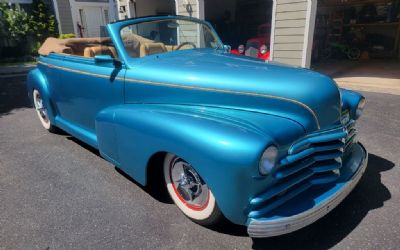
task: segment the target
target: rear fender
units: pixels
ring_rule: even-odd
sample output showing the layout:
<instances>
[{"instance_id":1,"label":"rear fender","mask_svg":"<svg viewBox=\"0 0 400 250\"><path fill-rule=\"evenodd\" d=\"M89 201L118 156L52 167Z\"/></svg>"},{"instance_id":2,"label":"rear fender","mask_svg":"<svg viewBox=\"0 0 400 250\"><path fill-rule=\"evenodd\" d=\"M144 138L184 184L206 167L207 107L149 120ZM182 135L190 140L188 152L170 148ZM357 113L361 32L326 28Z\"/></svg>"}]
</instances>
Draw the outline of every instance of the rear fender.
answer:
<instances>
[{"instance_id":1,"label":"rear fender","mask_svg":"<svg viewBox=\"0 0 400 250\"><path fill-rule=\"evenodd\" d=\"M29 73L27 77L27 88L28 96L32 104L33 104L33 90L36 89L40 92L42 99L47 110L48 117L52 124L55 124L55 120L56 110L55 106L51 99L49 84L45 76L40 70L39 68L36 68L29 72Z\"/></svg>"}]
</instances>

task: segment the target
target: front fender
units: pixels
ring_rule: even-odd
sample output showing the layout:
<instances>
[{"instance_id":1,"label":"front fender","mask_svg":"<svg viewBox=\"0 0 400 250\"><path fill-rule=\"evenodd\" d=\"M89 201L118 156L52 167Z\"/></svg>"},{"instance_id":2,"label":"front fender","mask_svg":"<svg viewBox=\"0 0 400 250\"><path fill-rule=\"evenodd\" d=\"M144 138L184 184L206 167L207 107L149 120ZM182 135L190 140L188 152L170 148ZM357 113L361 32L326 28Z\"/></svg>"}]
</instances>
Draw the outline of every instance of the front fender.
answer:
<instances>
[{"instance_id":1,"label":"front fender","mask_svg":"<svg viewBox=\"0 0 400 250\"><path fill-rule=\"evenodd\" d=\"M113 141L108 133L115 133L115 143L118 147L116 154L121 168L141 184L146 185L146 165L153 154L160 152L169 152L180 156L192 164L212 190L224 215L233 222L239 224L245 224L247 217L245 212L250 198L265 189L269 182L258 174L258 162L267 145L276 144L284 153L293 141L304 135L304 129L296 122L283 118L258 113L225 109L189 106L129 104L110 108L103 111L96 121L96 128L105 128L97 130L100 150L106 149L110 150L111 146L102 141ZM108 126L111 122L115 123L113 127Z\"/></svg>"},{"instance_id":2,"label":"front fender","mask_svg":"<svg viewBox=\"0 0 400 250\"><path fill-rule=\"evenodd\" d=\"M349 110L350 112L350 118L354 120L356 120L357 119L356 112L358 104L359 104L360 100L364 98L360 93L353 91L341 88L340 90L341 94L342 102L342 110Z\"/></svg>"}]
</instances>

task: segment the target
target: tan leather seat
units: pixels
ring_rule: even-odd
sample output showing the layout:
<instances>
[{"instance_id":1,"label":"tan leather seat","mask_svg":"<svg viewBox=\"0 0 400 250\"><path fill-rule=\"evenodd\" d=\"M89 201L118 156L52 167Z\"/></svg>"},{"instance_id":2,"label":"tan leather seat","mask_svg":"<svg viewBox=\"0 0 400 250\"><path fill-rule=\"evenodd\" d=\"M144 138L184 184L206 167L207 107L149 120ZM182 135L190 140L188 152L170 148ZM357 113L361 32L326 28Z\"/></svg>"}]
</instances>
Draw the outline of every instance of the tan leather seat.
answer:
<instances>
[{"instance_id":1,"label":"tan leather seat","mask_svg":"<svg viewBox=\"0 0 400 250\"><path fill-rule=\"evenodd\" d=\"M99 44L111 44L111 39L108 37L103 38L99 37L87 38L78 38L60 39L49 37L42 45L39 50L39 54L46 56L53 52L54 53L62 53L80 56L83 56L85 48L94 46L96 47L101 45ZM113 47L109 47L116 58L115 50ZM108 46L103 46L106 47Z\"/></svg>"},{"instance_id":2,"label":"tan leather seat","mask_svg":"<svg viewBox=\"0 0 400 250\"><path fill-rule=\"evenodd\" d=\"M117 58L118 57L114 47L108 46L95 46L93 47L86 47L84 50L84 57L93 57L97 55L109 55L113 57L113 58Z\"/></svg>"},{"instance_id":3,"label":"tan leather seat","mask_svg":"<svg viewBox=\"0 0 400 250\"><path fill-rule=\"evenodd\" d=\"M140 46L140 57L156 54L167 52L167 50L164 44L162 43L142 43Z\"/></svg>"}]
</instances>

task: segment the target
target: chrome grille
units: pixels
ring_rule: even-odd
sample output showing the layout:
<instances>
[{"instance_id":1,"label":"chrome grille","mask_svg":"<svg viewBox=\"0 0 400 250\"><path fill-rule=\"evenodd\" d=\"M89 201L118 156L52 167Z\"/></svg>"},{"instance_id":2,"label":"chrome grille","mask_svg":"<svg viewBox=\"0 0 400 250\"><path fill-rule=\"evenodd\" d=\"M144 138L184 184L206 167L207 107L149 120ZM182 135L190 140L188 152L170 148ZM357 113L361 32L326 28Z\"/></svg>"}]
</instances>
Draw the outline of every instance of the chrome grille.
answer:
<instances>
[{"instance_id":1,"label":"chrome grille","mask_svg":"<svg viewBox=\"0 0 400 250\"><path fill-rule=\"evenodd\" d=\"M250 204L251 207L248 216L250 218L259 218L313 186L327 184L335 182L340 176L340 169L342 165L342 160L345 153L349 146L355 141L356 131L354 127L355 123L352 119L344 126L332 130L324 131L309 135L294 143L288 150L288 154L280 161L276 171L272 174L273 180L273 184L267 191L262 193L251 199Z\"/></svg>"}]
</instances>

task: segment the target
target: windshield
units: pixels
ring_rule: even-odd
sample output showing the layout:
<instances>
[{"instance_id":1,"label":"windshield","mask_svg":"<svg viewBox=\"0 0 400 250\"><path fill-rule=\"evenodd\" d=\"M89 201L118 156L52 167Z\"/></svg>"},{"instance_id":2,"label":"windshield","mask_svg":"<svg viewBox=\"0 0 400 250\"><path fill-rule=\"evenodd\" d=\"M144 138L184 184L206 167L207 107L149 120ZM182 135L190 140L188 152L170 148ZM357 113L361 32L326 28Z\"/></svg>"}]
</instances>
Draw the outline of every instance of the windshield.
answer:
<instances>
[{"instance_id":1,"label":"windshield","mask_svg":"<svg viewBox=\"0 0 400 250\"><path fill-rule=\"evenodd\" d=\"M165 19L161 20L151 21L128 25L121 29L121 36L125 49L130 57L142 57L156 54L167 53L179 50L191 50L211 48L220 48L222 45L214 32L206 25L200 22L180 19Z\"/></svg>"}]
</instances>

